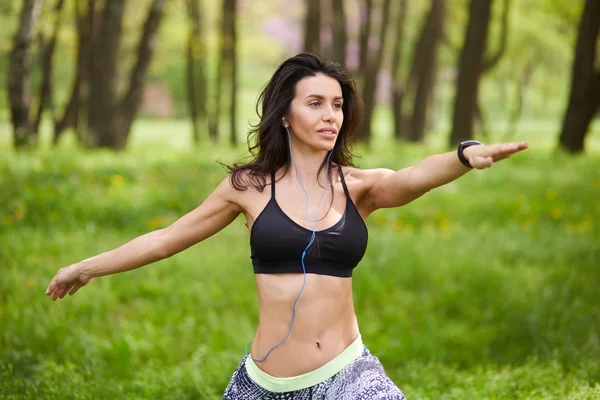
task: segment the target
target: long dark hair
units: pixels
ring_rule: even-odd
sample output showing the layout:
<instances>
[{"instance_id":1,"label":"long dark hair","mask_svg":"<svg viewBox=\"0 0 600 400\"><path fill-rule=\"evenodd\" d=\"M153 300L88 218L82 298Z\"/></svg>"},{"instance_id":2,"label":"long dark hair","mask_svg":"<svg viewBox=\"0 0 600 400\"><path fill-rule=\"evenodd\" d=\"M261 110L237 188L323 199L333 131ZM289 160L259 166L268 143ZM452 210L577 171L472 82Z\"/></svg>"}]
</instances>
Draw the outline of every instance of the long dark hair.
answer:
<instances>
[{"instance_id":1,"label":"long dark hair","mask_svg":"<svg viewBox=\"0 0 600 400\"><path fill-rule=\"evenodd\" d=\"M250 186L260 191L266 187L266 177L282 167L290 168L290 153L287 133L280 120L289 112L291 103L295 95L297 82L306 77L313 77L320 73L337 80L342 88L344 121L338 135L330 160L340 166L352 166L352 154L349 147L351 138L357 127L361 126L363 105L353 81L348 77L338 63L323 61L317 56L309 53L302 53L288 59L281 64L259 96L256 108L260 121L257 125L252 125L248 135L248 145L252 160L246 163L237 163L232 166L226 166L231 174L230 180L235 189L244 190ZM326 159L325 157L319 171L325 167Z\"/></svg>"}]
</instances>

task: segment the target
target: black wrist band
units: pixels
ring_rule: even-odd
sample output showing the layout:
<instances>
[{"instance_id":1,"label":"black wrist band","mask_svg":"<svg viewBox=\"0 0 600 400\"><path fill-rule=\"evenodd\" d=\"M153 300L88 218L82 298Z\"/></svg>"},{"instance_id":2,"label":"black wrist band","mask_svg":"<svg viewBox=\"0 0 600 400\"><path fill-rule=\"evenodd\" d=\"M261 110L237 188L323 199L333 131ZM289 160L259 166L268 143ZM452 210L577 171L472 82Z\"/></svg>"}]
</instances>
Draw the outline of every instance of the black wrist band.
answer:
<instances>
[{"instance_id":1,"label":"black wrist band","mask_svg":"<svg viewBox=\"0 0 600 400\"><path fill-rule=\"evenodd\" d=\"M473 168L469 162L465 157L463 153L464 149L471 146L476 145L481 145L484 143L474 140L468 140L462 142L458 145L457 152L458 158L460 162L464 165L469 168Z\"/></svg>"}]
</instances>

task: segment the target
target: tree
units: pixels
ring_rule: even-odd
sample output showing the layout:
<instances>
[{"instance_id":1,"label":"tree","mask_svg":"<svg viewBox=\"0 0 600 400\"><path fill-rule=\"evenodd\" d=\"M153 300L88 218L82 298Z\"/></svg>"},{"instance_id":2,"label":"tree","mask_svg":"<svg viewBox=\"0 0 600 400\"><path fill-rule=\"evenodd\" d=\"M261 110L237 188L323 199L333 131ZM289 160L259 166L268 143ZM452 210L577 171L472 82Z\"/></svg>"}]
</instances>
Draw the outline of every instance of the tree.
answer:
<instances>
[{"instance_id":1,"label":"tree","mask_svg":"<svg viewBox=\"0 0 600 400\"><path fill-rule=\"evenodd\" d=\"M332 7L333 15L332 22L333 44L332 55L334 60L344 67L346 62L346 48L348 40L348 37L346 25L346 15L343 0L332 0Z\"/></svg>"},{"instance_id":2,"label":"tree","mask_svg":"<svg viewBox=\"0 0 600 400\"><path fill-rule=\"evenodd\" d=\"M32 134L36 136L36 142L39 131L40 125L45 110L47 109L51 112L52 120L56 122L56 115L53 98L53 82L52 78L53 66L53 58L58 38L58 35L61 23L61 12L65 3L64 0L57 0L54 9L55 13L54 18L53 30L49 40L40 34L39 38L41 53L42 79L41 83L38 108L37 114L35 118Z\"/></svg>"},{"instance_id":3,"label":"tree","mask_svg":"<svg viewBox=\"0 0 600 400\"><path fill-rule=\"evenodd\" d=\"M74 128L80 145L85 143L87 128L87 124L89 89L89 77L93 38L93 30L99 23L94 0L75 0L75 23L77 30L77 52L76 73L72 85L71 93L61 119L55 120L53 143L57 145L62 134L67 128Z\"/></svg>"},{"instance_id":4,"label":"tree","mask_svg":"<svg viewBox=\"0 0 600 400\"><path fill-rule=\"evenodd\" d=\"M213 138L218 138L218 128L221 117L221 107L222 99L221 95L225 86L229 85L229 97L226 98L229 102L230 141L233 145L237 144L237 137L235 124L236 120L236 103L237 81L237 57L236 53L237 41L236 29L237 11L237 0L224 0L222 9L221 20L221 27L220 48L218 65L217 84L215 92L216 100L215 99L216 110L211 118L211 134Z\"/></svg>"},{"instance_id":5,"label":"tree","mask_svg":"<svg viewBox=\"0 0 600 400\"><path fill-rule=\"evenodd\" d=\"M124 7L124 0L106 0L101 19L98 36L92 45L93 51L90 67L90 93L88 107L88 133L87 144L94 147L105 147L122 150L125 146L138 108L147 71L153 54L155 37L163 15L163 11L166 0L153 0L148 15L144 24L142 36L138 44L136 61L131 71L126 92L120 99L117 95L117 66L122 30L122 23Z\"/></svg>"},{"instance_id":6,"label":"tree","mask_svg":"<svg viewBox=\"0 0 600 400\"><path fill-rule=\"evenodd\" d=\"M405 28L408 11L408 0L399 0L398 5L396 23L395 41L392 55L391 68L393 79L391 87L392 93L392 105L394 121L394 136L398 139L402 136L402 132L404 123L402 111L402 107L406 85L404 79L404 75L401 67L404 54Z\"/></svg>"},{"instance_id":7,"label":"tree","mask_svg":"<svg viewBox=\"0 0 600 400\"><path fill-rule=\"evenodd\" d=\"M559 146L569 152L576 153L584 151L584 141L591 121L600 104L600 71L594 68L598 56L597 43L600 31L600 2L596 0L587 0L584 7L580 20L571 73L571 86L568 105L565 114L559 140Z\"/></svg>"},{"instance_id":8,"label":"tree","mask_svg":"<svg viewBox=\"0 0 600 400\"><path fill-rule=\"evenodd\" d=\"M482 62L485 50L493 0L471 0L469 8L469 19L459 63L458 80L454 108L450 145L454 146L463 141L471 138L473 133L473 117L475 110L480 77L482 70Z\"/></svg>"},{"instance_id":9,"label":"tree","mask_svg":"<svg viewBox=\"0 0 600 400\"><path fill-rule=\"evenodd\" d=\"M207 111L206 107L207 93L206 68L206 43L203 30L202 21L202 14L200 10L199 0L187 0L189 26L187 52L187 85L188 103L190 115L192 122L194 143L200 142L201 131L207 129Z\"/></svg>"},{"instance_id":10,"label":"tree","mask_svg":"<svg viewBox=\"0 0 600 400\"><path fill-rule=\"evenodd\" d=\"M369 40L371 32L371 24L373 9L373 0L365 0L361 2L361 13L360 11L361 18L360 27L359 50L359 64L357 74L359 79L359 89L362 88L363 83L360 79L365 76L369 52Z\"/></svg>"},{"instance_id":11,"label":"tree","mask_svg":"<svg viewBox=\"0 0 600 400\"><path fill-rule=\"evenodd\" d=\"M371 134L370 130L373 112L375 107L376 98L375 97L377 85L377 80L383 57L384 48L386 44L387 30L389 20L390 0L384 0L379 35L378 34L379 45L374 54L370 53L367 45L364 50L368 53L365 57L364 73L361 80L363 82L362 91L362 95L365 105L365 111L362 129L358 132L357 139L364 141L369 141Z\"/></svg>"},{"instance_id":12,"label":"tree","mask_svg":"<svg viewBox=\"0 0 600 400\"><path fill-rule=\"evenodd\" d=\"M422 29L420 37L416 45L419 49L414 53L420 56L415 58L418 74L417 89L415 97L413 111L411 121L411 128L408 137L410 141L417 142L422 141L424 137L425 126L430 94L433 92L435 84L436 60L437 48L443 33L443 23L445 11L445 0L432 0L432 4L427 18Z\"/></svg>"},{"instance_id":13,"label":"tree","mask_svg":"<svg viewBox=\"0 0 600 400\"><path fill-rule=\"evenodd\" d=\"M31 43L33 39L35 25L39 17L41 9L41 0L24 0L21 12L19 26L15 35L13 49L10 56L8 76L9 76L9 97L13 130L13 134L14 144L16 148L20 148L25 147L31 144L32 132L29 115L30 113L30 101L28 98L28 79L31 66Z\"/></svg>"},{"instance_id":14,"label":"tree","mask_svg":"<svg viewBox=\"0 0 600 400\"><path fill-rule=\"evenodd\" d=\"M509 25L509 13L511 2L511 0L504 0L503 5L503 11L501 19L501 26L500 41L498 48L494 54L487 57L483 62L481 76L482 76L491 71L499 62L506 51ZM477 97L475 105L475 113L474 117L479 121L481 128L482 135L485 137L489 137L482 108L479 99ZM519 114L513 113L512 118Z\"/></svg>"},{"instance_id":15,"label":"tree","mask_svg":"<svg viewBox=\"0 0 600 400\"><path fill-rule=\"evenodd\" d=\"M321 13L320 4L320 0L306 0L306 5L304 41L304 51L315 54L320 54L321 50L320 45Z\"/></svg>"}]
</instances>

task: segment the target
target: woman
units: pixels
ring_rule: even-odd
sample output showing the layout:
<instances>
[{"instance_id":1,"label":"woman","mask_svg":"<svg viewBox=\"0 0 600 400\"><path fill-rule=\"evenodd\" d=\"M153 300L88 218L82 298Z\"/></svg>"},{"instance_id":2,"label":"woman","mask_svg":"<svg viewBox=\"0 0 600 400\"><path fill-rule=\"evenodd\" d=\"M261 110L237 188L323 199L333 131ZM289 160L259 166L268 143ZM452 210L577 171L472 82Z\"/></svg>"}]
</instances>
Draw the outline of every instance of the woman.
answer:
<instances>
[{"instance_id":1,"label":"woman","mask_svg":"<svg viewBox=\"0 0 600 400\"><path fill-rule=\"evenodd\" d=\"M223 399L404 399L403 395L385 374L381 364L362 343L353 307L352 290L352 273L366 250L368 232L364 220L377 209L401 206L414 200L430 190L457 179L472 168L483 169L528 147L527 142L487 146L473 141L462 143L456 151L430 156L414 166L395 171L384 169L360 170L352 166L348 142L361 121L361 102L353 83L336 63L324 62L310 54L301 54L284 61L259 97L262 110L260 122L252 131L257 140L252 149L255 158L249 163L230 167L230 174L199 207L166 228L145 234L116 249L61 269L50 283L46 293L54 300L76 292L92 278L134 269L174 255L220 231L243 213L247 220L260 309L259 324L251 348L235 371Z\"/></svg>"}]
</instances>

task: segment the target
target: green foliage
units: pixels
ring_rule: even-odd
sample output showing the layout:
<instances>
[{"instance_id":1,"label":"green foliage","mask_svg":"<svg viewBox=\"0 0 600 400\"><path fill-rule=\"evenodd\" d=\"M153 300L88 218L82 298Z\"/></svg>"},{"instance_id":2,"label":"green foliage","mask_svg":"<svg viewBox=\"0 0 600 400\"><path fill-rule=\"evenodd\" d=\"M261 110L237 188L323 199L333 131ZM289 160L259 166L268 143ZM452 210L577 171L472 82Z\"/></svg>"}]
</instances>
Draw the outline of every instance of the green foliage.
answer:
<instances>
[{"instance_id":1,"label":"green foliage","mask_svg":"<svg viewBox=\"0 0 600 400\"><path fill-rule=\"evenodd\" d=\"M83 153L65 146L61 150L19 154L5 151L0 163L0 259L0 399L112 399L116 398L219 399L259 320L246 229L241 217L225 230L179 255L142 269L94 280L75 296L53 303L43 294L47 284L60 267L113 248L149 230L161 228L198 205L227 174L215 161L233 162L242 151L203 145L202 151L186 148L190 138L183 125L147 123L138 126L129 151L117 154L101 151ZM590 155L574 158L551 153L546 126L526 128L533 148L485 171L476 171L402 208L379 211L369 218L370 246L354 277L355 305L364 341L383 363L389 375L411 399L594 399L600 397L600 309L598 305L600 214L599 131L590 136ZM402 168L442 149L443 138L424 148L410 145L394 146L381 137L371 152L361 152L360 166ZM167 140L158 136L165 131L171 132Z\"/></svg>"}]
</instances>

